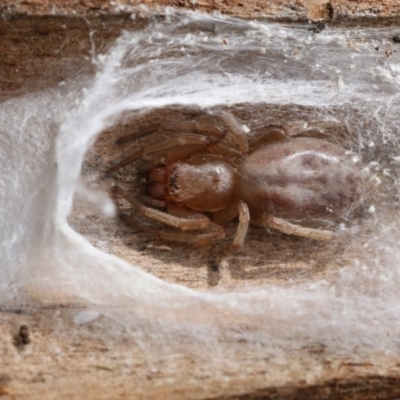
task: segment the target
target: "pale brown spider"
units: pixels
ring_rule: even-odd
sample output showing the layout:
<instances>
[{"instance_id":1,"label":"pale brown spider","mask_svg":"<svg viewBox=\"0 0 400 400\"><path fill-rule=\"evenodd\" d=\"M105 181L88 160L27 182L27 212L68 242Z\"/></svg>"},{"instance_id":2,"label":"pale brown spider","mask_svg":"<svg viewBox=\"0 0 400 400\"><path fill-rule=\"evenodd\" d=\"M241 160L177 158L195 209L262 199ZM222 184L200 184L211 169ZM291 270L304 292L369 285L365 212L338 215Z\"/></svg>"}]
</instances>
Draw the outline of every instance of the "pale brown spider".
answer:
<instances>
[{"instance_id":1,"label":"pale brown spider","mask_svg":"<svg viewBox=\"0 0 400 400\"><path fill-rule=\"evenodd\" d=\"M324 139L307 136L302 123L284 127L272 126L262 135L252 138L230 113L221 112L213 116L203 116L194 121L167 122L144 128L137 133L119 139L118 144L155 132L168 131L181 132L178 136L139 148L108 171L112 173L148 154L164 152L164 157L156 159L144 172L145 178L144 196L142 200L129 194L117 185L114 189L116 193L124 198L139 212L149 218L184 231L201 231L193 233L157 229L123 213L120 217L127 223L148 232L162 239L204 245L208 245L225 236L225 226L238 216L239 223L232 245L226 250L234 250L243 246L249 223L260 226L274 228L285 233L320 240L331 240L336 236L332 230L320 229L328 222L335 222L361 204L365 191L367 178L362 164L342 148Z\"/></svg>"}]
</instances>

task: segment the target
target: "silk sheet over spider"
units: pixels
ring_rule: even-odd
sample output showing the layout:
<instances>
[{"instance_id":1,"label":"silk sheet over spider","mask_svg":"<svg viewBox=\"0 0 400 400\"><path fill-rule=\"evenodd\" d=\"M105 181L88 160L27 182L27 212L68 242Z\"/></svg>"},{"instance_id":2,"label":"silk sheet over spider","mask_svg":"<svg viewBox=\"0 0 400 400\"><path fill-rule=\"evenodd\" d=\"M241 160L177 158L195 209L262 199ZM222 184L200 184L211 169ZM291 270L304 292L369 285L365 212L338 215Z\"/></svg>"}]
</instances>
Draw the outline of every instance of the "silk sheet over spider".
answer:
<instances>
[{"instance_id":1,"label":"silk sheet over spider","mask_svg":"<svg viewBox=\"0 0 400 400\"><path fill-rule=\"evenodd\" d=\"M144 185L139 196L135 198L118 186L114 186L115 193L126 199L138 212L151 219L185 231L197 231L196 234L156 228L129 215L121 214L121 219L127 223L150 233L161 239L204 245L210 244L226 236L225 226L238 216L239 223L232 244L225 251L233 251L243 246L249 224L277 229L285 233L326 241L335 238L335 232L323 228L347 215L360 205L366 194L368 175L362 163L343 148L328 141L311 135L306 123L300 122L285 126L271 126L261 135L253 137L247 133L248 129L237 121L230 113L220 112L213 115L205 115L192 121L167 122L144 127L135 134L122 137L116 142L121 144L155 132L174 131L180 134L176 137L141 147L110 169L107 173L113 173L146 155L153 154L154 158L144 169ZM228 135L234 138L233 142L227 140Z\"/></svg>"}]
</instances>

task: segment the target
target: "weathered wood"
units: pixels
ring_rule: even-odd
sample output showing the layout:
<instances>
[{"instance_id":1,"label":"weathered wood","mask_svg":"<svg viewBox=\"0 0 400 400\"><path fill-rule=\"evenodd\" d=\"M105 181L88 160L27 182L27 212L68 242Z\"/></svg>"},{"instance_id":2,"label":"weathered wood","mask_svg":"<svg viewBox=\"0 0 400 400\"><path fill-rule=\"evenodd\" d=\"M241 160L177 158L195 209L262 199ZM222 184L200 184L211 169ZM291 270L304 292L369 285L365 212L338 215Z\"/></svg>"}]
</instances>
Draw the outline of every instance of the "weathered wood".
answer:
<instances>
[{"instance_id":1,"label":"weathered wood","mask_svg":"<svg viewBox=\"0 0 400 400\"><path fill-rule=\"evenodd\" d=\"M131 6L145 5L151 7L166 6L211 12L216 11L243 18L261 18L297 20L313 16L317 17L322 9L322 15L326 15L326 7L330 10L328 14L332 18L336 19L343 18L360 18L369 17L374 18L378 17L385 18L398 16L400 12L400 3L396 0L378 0L374 1L362 0L332 0L326 5L315 6L305 4L304 0L272 0L268 1L256 0L247 0L243 1L233 0L120 0L116 2L99 0L54 0L50 2L42 0L29 0L21 2L10 0L1 0L0 5L0 12L5 16L13 16L18 14L35 15L101 15L119 14L128 12Z\"/></svg>"}]
</instances>

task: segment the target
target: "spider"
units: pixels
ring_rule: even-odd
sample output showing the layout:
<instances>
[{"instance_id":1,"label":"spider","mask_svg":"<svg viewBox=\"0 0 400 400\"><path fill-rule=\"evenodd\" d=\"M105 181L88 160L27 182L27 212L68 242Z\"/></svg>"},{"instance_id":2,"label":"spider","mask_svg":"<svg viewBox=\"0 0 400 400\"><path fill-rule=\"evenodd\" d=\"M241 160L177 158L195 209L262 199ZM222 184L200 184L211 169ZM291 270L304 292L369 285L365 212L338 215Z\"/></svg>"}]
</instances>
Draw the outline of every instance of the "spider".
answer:
<instances>
[{"instance_id":1,"label":"spider","mask_svg":"<svg viewBox=\"0 0 400 400\"><path fill-rule=\"evenodd\" d=\"M110 169L107 173L112 173L145 156L153 154L153 161L142 171L145 179L141 196L132 196L120 187L114 186L115 193L127 200L139 213L148 218L180 230L160 229L125 214L121 214L121 219L128 224L150 233L161 239L201 245L208 245L226 236L225 226L237 217L239 222L233 241L226 251L236 250L243 246L249 224L273 228L285 233L325 241L333 240L336 235L334 231L321 228L347 215L362 203L367 185L367 176L362 163L341 147L321 138L310 136L305 123L282 126L271 126L261 135L249 136L247 128L242 125L229 112L220 112L214 115L205 115L195 120L166 122L145 127L135 134L122 137L116 142L121 144L155 132L176 131L177 136L139 148Z\"/></svg>"}]
</instances>

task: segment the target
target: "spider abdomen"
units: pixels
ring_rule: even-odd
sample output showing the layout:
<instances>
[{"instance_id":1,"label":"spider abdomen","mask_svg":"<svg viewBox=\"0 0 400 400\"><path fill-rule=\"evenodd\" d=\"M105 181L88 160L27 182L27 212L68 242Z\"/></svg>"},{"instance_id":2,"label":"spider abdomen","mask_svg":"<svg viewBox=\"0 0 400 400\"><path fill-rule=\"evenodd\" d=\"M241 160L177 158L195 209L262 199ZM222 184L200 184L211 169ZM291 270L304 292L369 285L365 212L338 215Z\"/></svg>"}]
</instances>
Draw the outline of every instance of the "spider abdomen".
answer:
<instances>
[{"instance_id":1,"label":"spider abdomen","mask_svg":"<svg viewBox=\"0 0 400 400\"><path fill-rule=\"evenodd\" d=\"M281 142L258 149L244 160L240 168L240 198L248 204L254 222L260 214L270 214L278 217L300 221L309 221L325 219L333 220L349 212L359 205L362 199L366 186L365 182L366 178L359 163L342 148L324 140L309 138L297 138L289 141Z\"/></svg>"}]
</instances>

